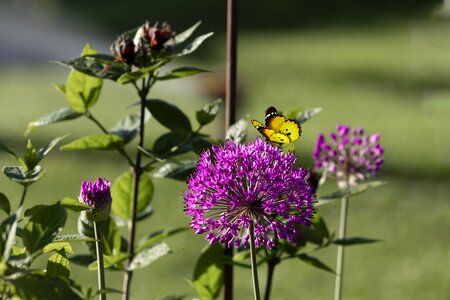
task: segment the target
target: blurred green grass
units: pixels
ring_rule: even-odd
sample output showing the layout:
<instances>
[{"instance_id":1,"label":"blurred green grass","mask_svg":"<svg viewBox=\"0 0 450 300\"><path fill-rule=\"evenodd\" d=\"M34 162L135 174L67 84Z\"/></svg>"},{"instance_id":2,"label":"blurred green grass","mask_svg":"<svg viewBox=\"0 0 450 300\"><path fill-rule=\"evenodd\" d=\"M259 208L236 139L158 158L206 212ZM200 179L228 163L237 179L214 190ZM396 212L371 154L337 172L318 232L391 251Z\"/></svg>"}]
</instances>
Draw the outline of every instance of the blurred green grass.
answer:
<instances>
[{"instance_id":1,"label":"blurred green grass","mask_svg":"<svg viewBox=\"0 0 450 300\"><path fill-rule=\"evenodd\" d=\"M243 98L239 100L238 116L262 119L267 106L274 105L284 112L299 107L323 107L323 112L304 125L302 138L298 144L298 153L301 166L311 166L311 150L318 133L331 131L338 122L363 127L369 132L379 131L386 150L386 162L380 179L388 181L387 185L353 199L350 206L348 236L366 236L384 240L376 245L348 247L344 293L346 299L448 299L450 293L448 284L449 214L450 136L450 41L444 39L450 32L448 23L409 21L372 26L327 28L284 32L243 32L239 39L239 74ZM24 147L25 140L22 136L28 122L46 113L65 106L64 98L51 88L51 82L64 82L68 71L58 66L52 65L10 70L0 75L0 140L13 148ZM79 153L55 151L42 164L49 171L42 182L31 188L27 204L52 203L66 196L76 197L81 180L103 176L113 179L127 168L114 152L104 154L99 152ZM198 253L205 244L202 237L187 231L168 241L174 252L146 269L136 272L133 290L135 299L154 299L170 293L194 294L186 280L191 278ZM328 299L333 296L334 276L299 262L283 264L276 272L273 299ZM156 192L153 202L156 212L152 218L139 225L138 237L156 229L187 225L189 220L182 213L182 191L185 184L167 180L155 179ZM198 94L195 88L203 85L202 77L168 82L155 89L151 96L172 101L184 109L193 120L195 108L201 107L208 99ZM99 102L93 111L109 128L124 114L123 109L137 100L131 88L106 82ZM93 124L79 120L34 130L31 136L39 145L56 136L71 133L67 141L87 133L98 132ZM204 45L209 48L209 60L185 61L185 64L208 68L223 63L224 38L217 36ZM249 270L236 270L236 299L251 299ZM338 225L338 204L319 208L331 230L335 231ZM17 202L21 190L3 176L0 180L0 191L5 192L13 203ZM96 285L95 273L73 266L73 276L85 284ZM165 129L151 121L146 128L148 144ZM335 247L316 253L327 264L334 267ZM121 287L121 277L119 273L108 273L108 286ZM223 135L221 119L207 130L215 136ZM76 216L72 213L65 231L76 232ZM13 162L2 153L0 160L2 166ZM263 287L265 275L262 268L261 283ZM256 132L249 128L250 137L256 136ZM135 108L130 108L127 113L135 112Z\"/></svg>"}]
</instances>

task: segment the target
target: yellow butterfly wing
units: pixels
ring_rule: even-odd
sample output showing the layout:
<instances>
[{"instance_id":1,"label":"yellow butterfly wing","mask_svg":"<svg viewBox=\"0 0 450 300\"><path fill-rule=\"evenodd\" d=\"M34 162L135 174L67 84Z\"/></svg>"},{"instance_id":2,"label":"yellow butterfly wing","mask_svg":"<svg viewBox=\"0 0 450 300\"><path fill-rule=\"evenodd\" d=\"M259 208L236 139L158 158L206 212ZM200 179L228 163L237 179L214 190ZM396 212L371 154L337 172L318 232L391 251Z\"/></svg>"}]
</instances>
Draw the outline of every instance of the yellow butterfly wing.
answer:
<instances>
[{"instance_id":1,"label":"yellow butterfly wing","mask_svg":"<svg viewBox=\"0 0 450 300\"><path fill-rule=\"evenodd\" d=\"M301 132L301 128L300 124L293 120L288 119L280 126L279 131L281 133L287 136L291 142L295 141L300 138Z\"/></svg>"},{"instance_id":2,"label":"yellow butterfly wing","mask_svg":"<svg viewBox=\"0 0 450 300\"><path fill-rule=\"evenodd\" d=\"M261 129L259 128L264 128L264 127L263 123L260 122L256 120L252 120L251 122L254 127L259 130Z\"/></svg>"}]
</instances>

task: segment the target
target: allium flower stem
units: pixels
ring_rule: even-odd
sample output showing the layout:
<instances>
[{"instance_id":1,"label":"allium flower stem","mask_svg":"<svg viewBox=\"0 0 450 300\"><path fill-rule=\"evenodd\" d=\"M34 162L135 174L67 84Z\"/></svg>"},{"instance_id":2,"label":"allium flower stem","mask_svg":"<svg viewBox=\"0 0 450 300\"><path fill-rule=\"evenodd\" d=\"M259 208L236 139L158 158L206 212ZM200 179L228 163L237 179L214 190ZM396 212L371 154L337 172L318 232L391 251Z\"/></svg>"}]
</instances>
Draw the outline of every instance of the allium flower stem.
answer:
<instances>
[{"instance_id":1,"label":"allium flower stem","mask_svg":"<svg viewBox=\"0 0 450 300\"><path fill-rule=\"evenodd\" d=\"M343 281L344 254L345 246L341 244L338 245L337 254L336 277L335 286L335 295L334 300L341 300ZM348 197L343 197L341 200L340 224L339 226L338 239L341 240L345 239L346 233L347 214L348 208Z\"/></svg>"},{"instance_id":2,"label":"allium flower stem","mask_svg":"<svg viewBox=\"0 0 450 300\"><path fill-rule=\"evenodd\" d=\"M252 275L253 283L254 299L256 300L261 300L260 293L258 279L257 267L256 260L256 254L255 239L254 228L253 223L250 223L249 231L250 237L250 247L251 263Z\"/></svg>"},{"instance_id":3,"label":"allium flower stem","mask_svg":"<svg viewBox=\"0 0 450 300\"><path fill-rule=\"evenodd\" d=\"M264 296L264 300L269 300L271 292L273 279L274 272L276 267L278 258L274 258L276 259L272 259L267 262L267 274L266 287Z\"/></svg>"},{"instance_id":4,"label":"allium flower stem","mask_svg":"<svg viewBox=\"0 0 450 300\"><path fill-rule=\"evenodd\" d=\"M93 224L94 230L94 234L96 241L96 251L97 255L98 271L98 287L100 292L99 295L99 299L102 300L106 300L105 285L104 265L103 262L103 250L101 238L101 232L97 222L94 221Z\"/></svg>"}]
</instances>

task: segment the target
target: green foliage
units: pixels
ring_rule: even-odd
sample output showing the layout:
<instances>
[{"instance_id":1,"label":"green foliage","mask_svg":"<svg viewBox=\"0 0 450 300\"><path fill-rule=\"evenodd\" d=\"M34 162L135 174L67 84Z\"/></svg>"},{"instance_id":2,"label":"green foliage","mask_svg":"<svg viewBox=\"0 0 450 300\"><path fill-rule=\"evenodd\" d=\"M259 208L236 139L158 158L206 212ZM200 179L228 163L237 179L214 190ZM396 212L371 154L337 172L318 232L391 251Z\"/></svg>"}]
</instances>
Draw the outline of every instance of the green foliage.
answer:
<instances>
[{"instance_id":1,"label":"green foliage","mask_svg":"<svg viewBox=\"0 0 450 300\"><path fill-rule=\"evenodd\" d=\"M198 123L203 126L208 124L212 122L215 118L219 112L222 105L222 101L221 99L217 99L217 100L211 103L206 105L200 110L196 111L196 118Z\"/></svg>"},{"instance_id":2,"label":"green foliage","mask_svg":"<svg viewBox=\"0 0 450 300\"><path fill-rule=\"evenodd\" d=\"M125 172L114 181L111 187L112 203L112 212L122 218L127 220L131 218L133 198L133 175L129 172ZM154 190L153 184L149 176L148 177L145 173L140 175L139 188L138 186L139 192L137 203L137 208L136 212L139 213L144 211L150 203L152 199Z\"/></svg>"},{"instance_id":3,"label":"green foliage","mask_svg":"<svg viewBox=\"0 0 450 300\"><path fill-rule=\"evenodd\" d=\"M168 255L171 251L168 245L164 243L158 243L153 245L138 252L134 257L127 269L132 271L138 269L146 267L163 256Z\"/></svg>"},{"instance_id":4,"label":"green foliage","mask_svg":"<svg viewBox=\"0 0 450 300\"><path fill-rule=\"evenodd\" d=\"M180 67L172 70L167 73L157 77L157 80L164 80L177 79L192 76L200 73L209 72L211 72L203 69L192 67Z\"/></svg>"},{"instance_id":5,"label":"green foliage","mask_svg":"<svg viewBox=\"0 0 450 300\"><path fill-rule=\"evenodd\" d=\"M301 124L302 124L311 119L316 115L322 111L322 108L318 107L317 108L309 109L308 110L298 109L290 111L286 116L287 118L296 120Z\"/></svg>"},{"instance_id":6,"label":"green foliage","mask_svg":"<svg viewBox=\"0 0 450 300\"><path fill-rule=\"evenodd\" d=\"M56 278L61 276L69 279L71 267L70 269L70 263L68 259L65 251L63 247L55 253L48 259L46 277L49 278Z\"/></svg>"},{"instance_id":7,"label":"green foliage","mask_svg":"<svg viewBox=\"0 0 450 300\"><path fill-rule=\"evenodd\" d=\"M163 164L160 168L153 173L153 176L159 178L169 178L177 180L185 181L188 176L192 173L195 168L197 161L193 160L183 160L181 161L167 162Z\"/></svg>"},{"instance_id":8,"label":"green foliage","mask_svg":"<svg viewBox=\"0 0 450 300\"><path fill-rule=\"evenodd\" d=\"M247 133L248 123L246 119L240 119L239 121L229 127L226 134L226 139L230 139L235 141L236 142L240 143L245 142L245 141L247 137Z\"/></svg>"},{"instance_id":9,"label":"green foliage","mask_svg":"<svg viewBox=\"0 0 450 300\"><path fill-rule=\"evenodd\" d=\"M80 72L76 70L72 70L68 78L65 88L67 100L72 109L76 112L80 113L84 113L88 111L97 101L100 95L102 86L102 79L90 76ZM89 55L93 55L97 53L94 49L93 50L88 43L83 50L81 56Z\"/></svg>"},{"instance_id":10,"label":"green foliage","mask_svg":"<svg viewBox=\"0 0 450 300\"><path fill-rule=\"evenodd\" d=\"M146 78L153 74L156 70L168 62L168 60L161 60L150 66L143 68L141 68L135 71L125 73L120 76L116 81L120 84L126 84L135 82L138 80Z\"/></svg>"},{"instance_id":11,"label":"green foliage","mask_svg":"<svg viewBox=\"0 0 450 300\"><path fill-rule=\"evenodd\" d=\"M135 250L136 254L143 250L154 245L159 242L167 238L176 234L184 231L188 229L189 228L183 227L179 227L177 228L160 230L152 233L143 238L139 241Z\"/></svg>"},{"instance_id":12,"label":"green foliage","mask_svg":"<svg viewBox=\"0 0 450 300\"><path fill-rule=\"evenodd\" d=\"M28 253L32 254L44 248L47 244L51 243L64 226L67 219L67 213L63 206L59 203L51 205L37 205L25 211L25 216L29 218L22 230L20 232L20 236L22 239Z\"/></svg>"},{"instance_id":13,"label":"green foliage","mask_svg":"<svg viewBox=\"0 0 450 300\"><path fill-rule=\"evenodd\" d=\"M192 283L198 295L202 299L216 299L220 292L223 282L223 249L218 243L207 246L203 251L196 264Z\"/></svg>"},{"instance_id":14,"label":"green foliage","mask_svg":"<svg viewBox=\"0 0 450 300\"><path fill-rule=\"evenodd\" d=\"M49 125L60 122L71 120L78 118L84 114L75 111L70 107L66 108L62 108L58 110L41 117L36 120L29 123L27 129L24 135L28 135L34 128ZM65 90L64 88L64 92L65 94Z\"/></svg>"},{"instance_id":15,"label":"green foliage","mask_svg":"<svg viewBox=\"0 0 450 300\"><path fill-rule=\"evenodd\" d=\"M77 212L83 211L93 208L77 200L70 198L66 197L60 202L63 207L69 210Z\"/></svg>"},{"instance_id":16,"label":"green foliage","mask_svg":"<svg viewBox=\"0 0 450 300\"><path fill-rule=\"evenodd\" d=\"M191 133L192 129L190 122L188 118L178 107L163 100L157 99L152 99L146 101L146 106L151 113L154 118L162 125L173 131L178 132L182 132Z\"/></svg>"},{"instance_id":17,"label":"green foliage","mask_svg":"<svg viewBox=\"0 0 450 300\"><path fill-rule=\"evenodd\" d=\"M140 123L140 114L132 114L125 117L121 120L112 128L111 128L109 132L122 138L125 144L129 143L135 138L139 131ZM145 123L150 119L150 115L147 111L144 118Z\"/></svg>"},{"instance_id":18,"label":"green foliage","mask_svg":"<svg viewBox=\"0 0 450 300\"><path fill-rule=\"evenodd\" d=\"M361 237L351 237L353 238L338 239L333 241L334 244L347 246L356 245L367 244L379 242L381 240Z\"/></svg>"},{"instance_id":19,"label":"green foliage","mask_svg":"<svg viewBox=\"0 0 450 300\"><path fill-rule=\"evenodd\" d=\"M105 134L101 135L90 135L83 137L64 145L59 149L64 150L77 150L75 151L82 150L115 150L122 147L124 143L123 138L115 134Z\"/></svg>"},{"instance_id":20,"label":"green foliage","mask_svg":"<svg viewBox=\"0 0 450 300\"><path fill-rule=\"evenodd\" d=\"M300 260L310 265L320 269L328 272L335 273L332 268L331 268L325 264L315 257L305 254L299 254L298 257Z\"/></svg>"},{"instance_id":21,"label":"green foliage","mask_svg":"<svg viewBox=\"0 0 450 300\"><path fill-rule=\"evenodd\" d=\"M385 184L386 184L386 182L378 181L373 181L371 182L364 182L357 185L356 186L344 191L337 191L327 195L318 197L317 202L317 206L330 203L341 199L344 197L352 197L358 195L367 191L381 186Z\"/></svg>"},{"instance_id":22,"label":"green foliage","mask_svg":"<svg viewBox=\"0 0 450 300\"><path fill-rule=\"evenodd\" d=\"M10 205L10 203L8 199L5 194L1 193L0 194L0 209L4 211L5 213L9 215L11 210Z\"/></svg>"}]
</instances>

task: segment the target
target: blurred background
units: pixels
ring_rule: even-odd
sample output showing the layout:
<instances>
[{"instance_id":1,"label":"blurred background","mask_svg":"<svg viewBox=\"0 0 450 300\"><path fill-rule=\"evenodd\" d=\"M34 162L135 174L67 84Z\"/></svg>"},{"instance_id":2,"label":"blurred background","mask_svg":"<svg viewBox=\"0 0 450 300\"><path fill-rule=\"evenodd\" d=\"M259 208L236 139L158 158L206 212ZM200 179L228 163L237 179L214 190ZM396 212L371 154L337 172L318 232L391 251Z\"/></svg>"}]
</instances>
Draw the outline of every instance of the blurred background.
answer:
<instances>
[{"instance_id":1,"label":"blurred background","mask_svg":"<svg viewBox=\"0 0 450 300\"><path fill-rule=\"evenodd\" d=\"M368 133L379 132L386 150L385 161L380 179L388 182L386 186L351 199L348 236L364 236L383 240L373 245L349 247L346 253L344 299L450 299L450 152L450 1L326 0L247 0L240 3L238 60L239 94L237 116L262 120L267 106L272 105L285 112L297 108L322 107L324 111L303 126L303 136L297 144L300 164L305 167L312 166L311 153L318 133L332 131L337 123L364 127ZM150 96L165 99L181 107L194 120L195 110L224 94L226 1L137 1L1 0L0 6L0 140L19 153L26 147L24 132L29 122L66 105L64 97L52 87L52 83L64 83L70 70L50 61L64 60L78 56L86 42L106 54L117 34L140 25L144 20L169 22L175 31L180 32L199 20L204 21L197 34L214 31L215 35L204 43L200 50L175 64L200 67L216 72L158 84ZM119 160L116 153L78 153L54 151L42 164L49 171L44 180L31 188L26 206L42 203L51 204L66 196L77 197L81 180L102 177L113 179L126 170L126 164ZM155 299L172 293L196 295L189 284L196 258L205 244L204 238L189 231L169 240L173 253L142 270L138 270L133 283L134 299ZM282 265L275 275L273 299L332 299L334 287L334 276L298 261ZM139 225L138 237L157 229L188 225L189 219L182 214L184 183L154 178L156 190L153 202L156 214ZM108 128L136 108L126 108L138 99L131 87L105 82L100 100L92 111ZM30 135L35 145L40 146L57 136L72 133L65 141L99 131L90 123L80 119L34 130ZM236 299L251 299L250 270L237 270ZM335 203L319 208L331 231L337 231L339 206ZM0 191L6 194L16 208L21 189L2 175L0 179ZM72 276L85 285L96 286L96 274L73 265ZM146 144L151 146L155 138L166 129L150 120L146 130ZM313 254L334 268L336 248L330 248ZM215 137L223 138L223 120L219 119L205 130ZM121 274L108 272L107 286L121 288ZM71 214L65 233L76 232L76 214ZM8 157L0 153L1 166L15 163ZM256 137L256 130L249 128L250 138ZM261 283L264 287L265 272L261 269ZM325 189L335 190L331 183Z\"/></svg>"}]
</instances>

